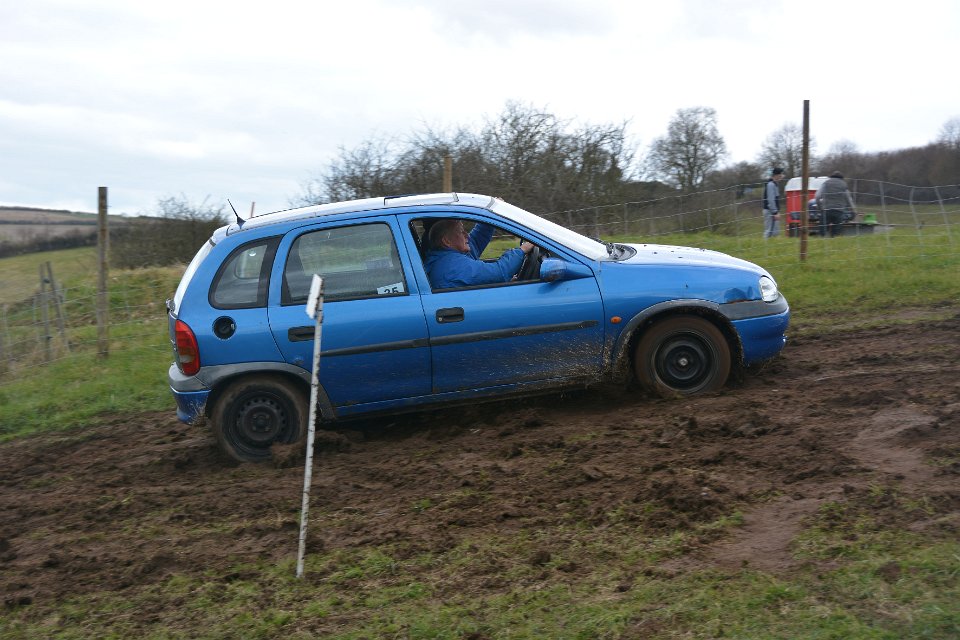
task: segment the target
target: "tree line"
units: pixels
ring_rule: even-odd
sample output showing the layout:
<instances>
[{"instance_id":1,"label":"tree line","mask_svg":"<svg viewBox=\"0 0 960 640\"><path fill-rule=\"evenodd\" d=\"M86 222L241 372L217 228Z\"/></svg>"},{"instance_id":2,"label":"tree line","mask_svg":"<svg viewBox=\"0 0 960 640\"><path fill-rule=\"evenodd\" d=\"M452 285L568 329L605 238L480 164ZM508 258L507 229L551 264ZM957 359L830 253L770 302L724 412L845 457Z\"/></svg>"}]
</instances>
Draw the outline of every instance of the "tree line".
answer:
<instances>
[{"instance_id":1,"label":"tree line","mask_svg":"<svg viewBox=\"0 0 960 640\"><path fill-rule=\"evenodd\" d=\"M597 125L576 125L538 108L510 101L500 114L477 129L458 127L445 132L427 127L402 140L370 139L351 149L341 147L338 154L318 175L302 184L303 193L290 201L295 206L393 194L436 192L442 183L443 156L452 156L454 169L454 190L492 194L536 212L553 212L634 201L711 189L741 188L763 182L774 166L784 167L787 176L800 176L803 142L801 126L788 122L765 138L755 160L729 164L725 140L719 131L715 109L702 106L678 109L664 135L653 140L644 155L630 139L627 122ZM852 141L840 141L818 155L815 138L811 140L810 175L824 175L839 169L847 176L920 187L957 184L960 173L960 116L947 121L936 140L922 147L882 152L861 152Z\"/></svg>"},{"instance_id":2,"label":"tree line","mask_svg":"<svg viewBox=\"0 0 960 640\"><path fill-rule=\"evenodd\" d=\"M628 122L594 125L564 120L546 110L510 101L501 113L476 128L460 126L445 130L426 127L400 139L371 138L352 148L343 147L324 169L301 185L302 193L290 199L291 206L299 206L378 196L435 192L441 189L445 156L453 158L453 190L494 195L539 214L555 214L559 222L571 225L593 224L599 234L600 217L597 208L630 202L647 209L656 200L676 210L695 210L719 191L731 198L756 198L749 188L763 183L773 166L783 167L788 176L801 175L802 132L798 124L786 123L766 138L755 160L729 164L726 143L719 131L715 110L706 106L678 109L664 135L653 140L643 154L629 136ZM839 169L848 177L890 184L884 196L897 196L889 190L954 185L946 197L960 197L960 116L945 123L937 139L922 147L871 153L861 152L853 142L841 141L822 154L816 153L816 140L811 140L811 175L824 175ZM214 229L227 222L223 206L197 205L182 196L160 199L156 211L111 234L111 261L118 268L188 262ZM723 220L710 218L700 221L688 216L692 229L712 229Z\"/></svg>"},{"instance_id":3,"label":"tree line","mask_svg":"<svg viewBox=\"0 0 960 640\"><path fill-rule=\"evenodd\" d=\"M591 206L637 197L637 186L633 179L634 150L629 143L626 122L600 125L576 125L544 110L508 102L504 111L475 130L467 127L440 130L428 127L401 141L393 139L370 139L351 149L343 148L320 175L303 184L303 194L292 201L292 205L306 205L382 195L435 192L441 188L445 155L452 157L454 190L496 195L512 203L538 211L551 211Z\"/></svg>"}]
</instances>

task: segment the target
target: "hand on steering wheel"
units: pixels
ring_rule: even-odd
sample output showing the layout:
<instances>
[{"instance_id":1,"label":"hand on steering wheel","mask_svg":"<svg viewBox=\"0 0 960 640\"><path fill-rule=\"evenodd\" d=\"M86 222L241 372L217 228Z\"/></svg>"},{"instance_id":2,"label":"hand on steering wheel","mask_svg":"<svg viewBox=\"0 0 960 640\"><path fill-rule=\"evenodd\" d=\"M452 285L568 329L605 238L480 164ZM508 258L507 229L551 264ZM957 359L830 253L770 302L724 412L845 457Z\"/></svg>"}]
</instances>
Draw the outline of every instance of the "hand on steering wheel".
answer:
<instances>
[{"instance_id":1,"label":"hand on steering wheel","mask_svg":"<svg viewBox=\"0 0 960 640\"><path fill-rule=\"evenodd\" d=\"M525 256L517 275L517 280L538 280L540 276L540 268L541 260L540 248L536 245L532 245L531 250Z\"/></svg>"}]
</instances>

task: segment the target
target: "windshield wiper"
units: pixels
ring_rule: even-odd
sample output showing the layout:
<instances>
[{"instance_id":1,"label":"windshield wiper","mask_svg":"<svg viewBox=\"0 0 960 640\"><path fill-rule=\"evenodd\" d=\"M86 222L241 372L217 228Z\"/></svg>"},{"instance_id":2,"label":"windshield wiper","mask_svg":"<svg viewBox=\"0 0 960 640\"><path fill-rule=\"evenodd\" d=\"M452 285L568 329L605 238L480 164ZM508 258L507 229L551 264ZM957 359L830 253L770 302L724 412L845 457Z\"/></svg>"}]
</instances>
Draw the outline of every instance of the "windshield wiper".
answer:
<instances>
[{"instance_id":1,"label":"windshield wiper","mask_svg":"<svg viewBox=\"0 0 960 640\"><path fill-rule=\"evenodd\" d=\"M604 241L599 237L591 237L591 239L595 241L604 245L607 251L609 257L614 259L618 259L622 253L622 249L616 244L617 243Z\"/></svg>"}]
</instances>

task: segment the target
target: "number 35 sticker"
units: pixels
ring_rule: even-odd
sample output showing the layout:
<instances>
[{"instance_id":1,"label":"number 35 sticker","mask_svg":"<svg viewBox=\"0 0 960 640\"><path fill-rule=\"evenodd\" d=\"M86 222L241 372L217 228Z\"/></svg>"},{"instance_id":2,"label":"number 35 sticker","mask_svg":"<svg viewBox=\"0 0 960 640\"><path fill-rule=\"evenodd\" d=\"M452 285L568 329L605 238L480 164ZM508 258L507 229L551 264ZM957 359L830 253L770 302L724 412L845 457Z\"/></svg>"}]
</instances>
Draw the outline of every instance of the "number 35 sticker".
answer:
<instances>
[{"instance_id":1,"label":"number 35 sticker","mask_svg":"<svg viewBox=\"0 0 960 640\"><path fill-rule=\"evenodd\" d=\"M397 283L376 288L379 295L404 293L404 285L402 281Z\"/></svg>"}]
</instances>

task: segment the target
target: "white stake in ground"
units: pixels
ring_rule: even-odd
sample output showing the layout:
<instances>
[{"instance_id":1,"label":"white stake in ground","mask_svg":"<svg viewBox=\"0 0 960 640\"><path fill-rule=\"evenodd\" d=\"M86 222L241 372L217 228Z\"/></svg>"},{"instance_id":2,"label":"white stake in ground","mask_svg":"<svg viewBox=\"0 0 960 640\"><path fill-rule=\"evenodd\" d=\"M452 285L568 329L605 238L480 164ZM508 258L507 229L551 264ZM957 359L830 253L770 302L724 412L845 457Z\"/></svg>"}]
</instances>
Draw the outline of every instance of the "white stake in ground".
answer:
<instances>
[{"instance_id":1,"label":"white stake in ground","mask_svg":"<svg viewBox=\"0 0 960 640\"><path fill-rule=\"evenodd\" d=\"M314 274L306 307L306 312L315 322L314 348L310 400L309 419L301 513L301 518L296 576L302 578L304 571L304 565L310 492L312 481L312 472L318 390L318 379L320 359L321 331L323 316L322 310L323 302L323 279L318 275Z\"/></svg>"}]
</instances>

